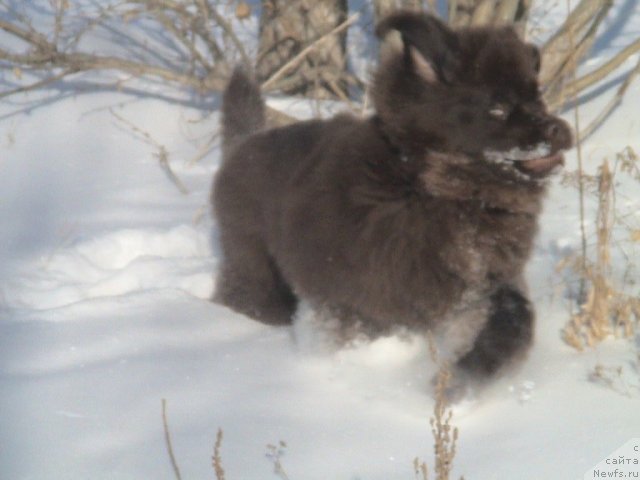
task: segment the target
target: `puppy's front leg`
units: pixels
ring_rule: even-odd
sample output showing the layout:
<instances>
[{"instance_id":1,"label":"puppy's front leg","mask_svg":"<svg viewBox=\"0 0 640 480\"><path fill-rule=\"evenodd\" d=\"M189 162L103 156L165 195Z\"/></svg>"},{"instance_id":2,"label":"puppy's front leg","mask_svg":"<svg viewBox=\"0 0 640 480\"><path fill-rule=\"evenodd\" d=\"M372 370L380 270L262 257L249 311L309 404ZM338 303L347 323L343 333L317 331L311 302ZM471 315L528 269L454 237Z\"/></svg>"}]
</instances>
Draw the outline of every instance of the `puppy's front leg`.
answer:
<instances>
[{"instance_id":1,"label":"puppy's front leg","mask_svg":"<svg viewBox=\"0 0 640 480\"><path fill-rule=\"evenodd\" d=\"M464 374L474 378L489 377L511 361L524 355L532 343L533 337L534 311L529 301L516 287L503 285L491 297L491 305L488 320L476 339L472 350L458 360L457 367Z\"/></svg>"}]
</instances>

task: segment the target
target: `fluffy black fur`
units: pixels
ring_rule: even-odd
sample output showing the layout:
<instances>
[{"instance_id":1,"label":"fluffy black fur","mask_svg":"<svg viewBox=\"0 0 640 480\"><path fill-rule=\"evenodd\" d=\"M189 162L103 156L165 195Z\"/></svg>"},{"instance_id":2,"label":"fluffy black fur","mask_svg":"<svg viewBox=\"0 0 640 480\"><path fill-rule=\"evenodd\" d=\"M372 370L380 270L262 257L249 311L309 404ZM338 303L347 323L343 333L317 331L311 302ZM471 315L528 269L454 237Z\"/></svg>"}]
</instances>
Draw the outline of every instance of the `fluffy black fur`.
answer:
<instances>
[{"instance_id":1,"label":"fluffy black fur","mask_svg":"<svg viewBox=\"0 0 640 480\"><path fill-rule=\"evenodd\" d=\"M264 107L257 84L243 71L236 70L225 93L223 109L224 161L213 182L212 201L224 254L214 300L261 321L274 325L290 324L299 298L342 322L342 326L377 336L398 327L464 333L468 340L457 349L459 368L474 375L490 376L509 360L523 355L533 339L533 309L527 298L522 273L531 251L548 174L562 162L561 151L571 147L571 135L566 123L547 113L538 89L539 55L535 47L521 42L511 28L452 30L432 16L400 12L383 21L376 30L381 38L400 32L399 47L386 52L374 80L375 115L365 120L342 114L328 121L315 120L263 131Z\"/></svg>"}]
</instances>

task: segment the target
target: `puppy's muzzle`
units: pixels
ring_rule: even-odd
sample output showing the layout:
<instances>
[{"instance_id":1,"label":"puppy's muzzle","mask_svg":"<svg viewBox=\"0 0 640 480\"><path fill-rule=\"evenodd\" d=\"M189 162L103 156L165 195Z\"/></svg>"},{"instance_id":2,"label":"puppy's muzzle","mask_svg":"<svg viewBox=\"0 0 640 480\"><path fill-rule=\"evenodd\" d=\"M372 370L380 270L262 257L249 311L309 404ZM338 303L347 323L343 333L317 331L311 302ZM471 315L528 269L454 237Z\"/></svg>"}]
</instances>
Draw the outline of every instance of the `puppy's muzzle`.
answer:
<instances>
[{"instance_id":1,"label":"puppy's muzzle","mask_svg":"<svg viewBox=\"0 0 640 480\"><path fill-rule=\"evenodd\" d=\"M573 139L571 130L567 123L563 120L555 117L551 117L546 122L543 129L546 142L551 146L551 151L554 152L570 149L573 145Z\"/></svg>"}]
</instances>

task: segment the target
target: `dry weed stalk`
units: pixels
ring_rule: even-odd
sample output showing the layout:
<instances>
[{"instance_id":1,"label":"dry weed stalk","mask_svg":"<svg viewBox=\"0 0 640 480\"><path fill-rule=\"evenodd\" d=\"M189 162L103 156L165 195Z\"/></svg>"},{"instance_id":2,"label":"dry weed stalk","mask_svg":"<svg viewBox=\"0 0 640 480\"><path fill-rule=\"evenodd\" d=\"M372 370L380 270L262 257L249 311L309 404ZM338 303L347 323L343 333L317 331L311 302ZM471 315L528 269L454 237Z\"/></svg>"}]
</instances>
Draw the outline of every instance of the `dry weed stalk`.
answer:
<instances>
[{"instance_id":1,"label":"dry weed stalk","mask_svg":"<svg viewBox=\"0 0 640 480\"><path fill-rule=\"evenodd\" d=\"M220 451L222 443L223 437L223 430L219 428L217 433L212 460L212 465L214 469L216 477L216 480L225 480L225 472L222 466L222 461Z\"/></svg>"},{"instance_id":2,"label":"dry weed stalk","mask_svg":"<svg viewBox=\"0 0 640 480\"><path fill-rule=\"evenodd\" d=\"M585 346L591 347L611 335L621 338L629 338L636 332L640 318L640 299L629 295L613 286L611 258L612 233L615 221L615 174L620 164L627 171L638 166L634 162L635 154L629 147L626 154L619 154L613 172L606 159L599 170L597 196L598 194L598 206L596 220L596 239L595 260L591 262L586 258L579 258L574 267L589 286L588 292L579 312L573 316L562 332L564 341L578 350L583 350Z\"/></svg>"},{"instance_id":3,"label":"dry weed stalk","mask_svg":"<svg viewBox=\"0 0 640 480\"><path fill-rule=\"evenodd\" d=\"M428 480L428 468L425 462L419 461L421 460L416 456L413 463L415 475L415 480Z\"/></svg>"},{"instance_id":4,"label":"dry weed stalk","mask_svg":"<svg viewBox=\"0 0 640 480\"><path fill-rule=\"evenodd\" d=\"M287 446L287 444L282 440L278 442L278 445L271 444L267 445L267 451L266 456L273 464L274 469L273 472L279 477L283 480L290 480L286 473L282 465L281 460L285 453Z\"/></svg>"},{"instance_id":5,"label":"dry weed stalk","mask_svg":"<svg viewBox=\"0 0 640 480\"><path fill-rule=\"evenodd\" d=\"M172 445L171 436L168 424L166 410L166 399L162 399L161 403L162 407L162 419L166 446L176 480L181 480L182 478L174 453ZM225 472L222 466L222 460L220 452L223 439L223 430L219 428L217 434L212 457L212 466L216 476L216 480L225 480Z\"/></svg>"},{"instance_id":6,"label":"dry weed stalk","mask_svg":"<svg viewBox=\"0 0 640 480\"><path fill-rule=\"evenodd\" d=\"M161 403L162 407L162 419L165 439L165 443L167 448L167 453L168 453L176 480L181 480L181 476L180 472L173 450L170 432L167 419L166 410L166 399L162 399Z\"/></svg>"},{"instance_id":7,"label":"dry weed stalk","mask_svg":"<svg viewBox=\"0 0 640 480\"><path fill-rule=\"evenodd\" d=\"M635 151L629 145L616 155L616 163L619 164L620 170L621 172L625 173L640 183L640 159Z\"/></svg>"},{"instance_id":8,"label":"dry weed stalk","mask_svg":"<svg viewBox=\"0 0 640 480\"><path fill-rule=\"evenodd\" d=\"M578 178L579 210L581 241L581 255L582 261L581 268L586 271L587 247L587 242L585 221L584 186L584 176L582 146L582 140L580 122L579 104L575 95L572 99L574 103L574 120L576 135L576 147L578 166ZM577 78L578 57L574 55L568 59L567 66L574 80ZM567 40L572 51L575 51L576 33L573 29L569 29ZM581 277L579 291L579 298L582 299L585 293L585 280ZM571 0L567 0L567 8L571 12Z\"/></svg>"},{"instance_id":9,"label":"dry weed stalk","mask_svg":"<svg viewBox=\"0 0 640 480\"><path fill-rule=\"evenodd\" d=\"M450 380L451 375L448 369L441 367L438 376L436 386L436 400L434 408L434 413L430 421L432 432L435 442L434 447L436 480L449 480L449 476L453 466L453 462L456 452L456 443L458 439L458 429L451 426L452 412L448 407L446 399L446 390Z\"/></svg>"},{"instance_id":10,"label":"dry weed stalk","mask_svg":"<svg viewBox=\"0 0 640 480\"><path fill-rule=\"evenodd\" d=\"M449 480L456 451L456 445L458 438L458 429L451 425L453 413L449 406L448 391L452 375L448 364L440 360L437 348L433 337L430 333L427 337L431 359L438 367L435 386L435 401L433 414L430 420L431 429L434 440L434 455L436 480ZM414 468L417 480L428 480L428 469L425 463L416 458L414 462Z\"/></svg>"},{"instance_id":11,"label":"dry weed stalk","mask_svg":"<svg viewBox=\"0 0 640 480\"><path fill-rule=\"evenodd\" d=\"M638 385L631 385L625 380L623 366L607 366L597 363L587 378L592 382L608 388L620 394L632 398L632 388L638 388Z\"/></svg>"},{"instance_id":12,"label":"dry weed stalk","mask_svg":"<svg viewBox=\"0 0 640 480\"><path fill-rule=\"evenodd\" d=\"M172 169L169 159L169 153L165 146L153 138L153 136L147 131L128 120L117 113L112 108L108 110L115 118L129 129L136 136L146 143L152 146L155 150L154 155L157 159L161 169L174 186L184 195L186 195L190 193L188 189Z\"/></svg>"}]
</instances>

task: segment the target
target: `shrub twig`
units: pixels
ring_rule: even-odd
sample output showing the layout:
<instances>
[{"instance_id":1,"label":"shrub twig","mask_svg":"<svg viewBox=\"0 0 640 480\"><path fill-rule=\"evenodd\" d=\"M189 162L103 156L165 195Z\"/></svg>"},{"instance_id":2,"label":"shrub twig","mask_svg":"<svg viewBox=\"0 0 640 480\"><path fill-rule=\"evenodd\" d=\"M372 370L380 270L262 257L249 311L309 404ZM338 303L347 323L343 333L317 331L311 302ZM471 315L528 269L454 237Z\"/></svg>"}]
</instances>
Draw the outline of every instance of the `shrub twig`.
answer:
<instances>
[{"instance_id":1,"label":"shrub twig","mask_svg":"<svg viewBox=\"0 0 640 480\"><path fill-rule=\"evenodd\" d=\"M449 480L453 465L453 461L456 454L456 446L458 438L458 429L451 425L453 413L449 406L448 390L452 376L448 363L440 360L438 350L433 336L429 333L427 337L430 355L433 361L438 367L435 385L435 402L432 416L429 420L434 441L434 456L436 480ZM426 464L422 463L416 458L413 465L417 476L422 473L423 480L428 480L428 470Z\"/></svg>"},{"instance_id":2,"label":"shrub twig","mask_svg":"<svg viewBox=\"0 0 640 480\"><path fill-rule=\"evenodd\" d=\"M152 146L157 150L153 153L157 159L161 168L167 177L176 188L184 195L186 195L190 193L188 189L172 169L169 160L169 155L166 147L153 138L149 132L137 126L117 113L110 107L109 111L116 119L126 125L129 129L146 143Z\"/></svg>"}]
</instances>

